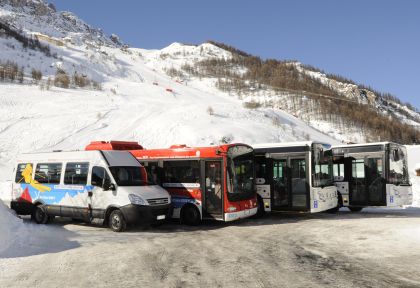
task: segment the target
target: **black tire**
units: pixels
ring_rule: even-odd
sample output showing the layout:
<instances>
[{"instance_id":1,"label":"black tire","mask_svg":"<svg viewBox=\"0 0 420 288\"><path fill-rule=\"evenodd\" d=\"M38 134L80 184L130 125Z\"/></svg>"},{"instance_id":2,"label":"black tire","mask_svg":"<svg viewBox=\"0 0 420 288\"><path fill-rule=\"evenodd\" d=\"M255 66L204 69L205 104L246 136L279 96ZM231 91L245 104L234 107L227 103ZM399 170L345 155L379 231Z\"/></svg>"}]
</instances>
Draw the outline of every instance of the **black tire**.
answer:
<instances>
[{"instance_id":1,"label":"black tire","mask_svg":"<svg viewBox=\"0 0 420 288\"><path fill-rule=\"evenodd\" d=\"M193 206L188 205L182 209L181 218L182 223L185 223L186 225L195 226L199 224L200 224L201 220L200 214L197 208Z\"/></svg>"},{"instance_id":2,"label":"black tire","mask_svg":"<svg viewBox=\"0 0 420 288\"><path fill-rule=\"evenodd\" d=\"M363 207L359 207L349 206L348 209L352 212L358 212L362 211Z\"/></svg>"},{"instance_id":3,"label":"black tire","mask_svg":"<svg viewBox=\"0 0 420 288\"><path fill-rule=\"evenodd\" d=\"M72 218L72 222L78 223L82 223L86 221L80 218Z\"/></svg>"},{"instance_id":4,"label":"black tire","mask_svg":"<svg viewBox=\"0 0 420 288\"><path fill-rule=\"evenodd\" d=\"M110 229L114 231L115 232L122 232L126 230L126 222L122 213L120 210L115 210L111 212L111 213L108 221Z\"/></svg>"},{"instance_id":5,"label":"black tire","mask_svg":"<svg viewBox=\"0 0 420 288\"><path fill-rule=\"evenodd\" d=\"M263 217L266 213L263 200L259 195L257 198L257 212L255 216L257 218Z\"/></svg>"},{"instance_id":6,"label":"black tire","mask_svg":"<svg viewBox=\"0 0 420 288\"><path fill-rule=\"evenodd\" d=\"M45 224L48 222L49 218L48 214L47 214L43 205L40 205L36 206L31 217L37 224Z\"/></svg>"}]
</instances>

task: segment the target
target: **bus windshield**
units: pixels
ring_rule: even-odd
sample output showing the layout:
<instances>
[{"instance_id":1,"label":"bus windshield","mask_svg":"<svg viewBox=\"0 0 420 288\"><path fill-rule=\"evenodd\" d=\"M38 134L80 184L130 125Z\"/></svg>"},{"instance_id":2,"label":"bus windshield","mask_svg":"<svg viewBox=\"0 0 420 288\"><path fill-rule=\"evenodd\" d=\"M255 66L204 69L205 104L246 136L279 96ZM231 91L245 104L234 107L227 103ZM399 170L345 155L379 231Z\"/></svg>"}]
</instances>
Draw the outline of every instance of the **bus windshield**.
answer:
<instances>
[{"instance_id":1,"label":"bus windshield","mask_svg":"<svg viewBox=\"0 0 420 288\"><path fill-rule=\"evenodd\" d=\"M322 187L329 186L333 185L334 180L333 178L332 155L332 150L328 149L321 144L314 144L313 155L312 159L313 165L313 187Z\"/></svg>"},{"instance_id":2,"label":"bus windshield","mask_svg":"<svg viewBox=\"0 0 420 288\"><path fill-rule=\"evenodd\" d=\"M236 146L231 148L231 149L235 147L236 151L229 151L229 155L227 159L227 179L228 193L227 193L229 201L235 201L249 199L254 196L254 168L253 153L251 148L244 146ZM240 152L248 152L242 155Z\"/></svg>"},{"instance_id":3,"label":"bus windshield","mask_svg":"<svg viewBox=\"0 0 420 288\"><path fill-rule=\"evenodd\" d=\"M153 181L148 175L144 167L130 166L113 166L109 168L118 186L139 186L156 185Z\"/></svg>"},{"instance_id":4,"label":"bus windshield","mask_svg":"<svg viewBox=\"0 0 420 288\"><path fill-rule=\"evenodd\" d=\"M391 146L389 154L389 170L388 183L398 185L403 184L408 185L409 183L408 171L407 162L407 155L405 147Z\"/></svg>"}]
</instances>

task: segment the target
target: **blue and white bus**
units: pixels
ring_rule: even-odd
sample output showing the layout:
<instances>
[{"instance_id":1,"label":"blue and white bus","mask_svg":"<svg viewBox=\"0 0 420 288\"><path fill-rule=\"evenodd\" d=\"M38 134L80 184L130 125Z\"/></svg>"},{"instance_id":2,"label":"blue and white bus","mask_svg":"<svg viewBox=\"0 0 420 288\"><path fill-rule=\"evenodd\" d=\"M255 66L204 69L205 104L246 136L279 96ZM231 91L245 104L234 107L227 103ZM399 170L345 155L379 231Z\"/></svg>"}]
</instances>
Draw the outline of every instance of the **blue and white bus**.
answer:
<instances>
[{"instance_id":1,"label":"blue and white bus","mask_svg":"<svg viewBox=\"0 0 420 288\"><path fill-rule=\"evenodd\" d=\"M167 191L150 181L144 168L131 153L122 151L74 151L70 152L62 152L23 154L18 157L13 177L11 208L21 215L30 215L38 224L44 224L56 216L60 216L83 220L88 222L95 218L104 219L111 229L118 232L125 230L127 224L141 222L153 222L165 220L170 214L171 199Z\"/></svg>"}]
</instances>

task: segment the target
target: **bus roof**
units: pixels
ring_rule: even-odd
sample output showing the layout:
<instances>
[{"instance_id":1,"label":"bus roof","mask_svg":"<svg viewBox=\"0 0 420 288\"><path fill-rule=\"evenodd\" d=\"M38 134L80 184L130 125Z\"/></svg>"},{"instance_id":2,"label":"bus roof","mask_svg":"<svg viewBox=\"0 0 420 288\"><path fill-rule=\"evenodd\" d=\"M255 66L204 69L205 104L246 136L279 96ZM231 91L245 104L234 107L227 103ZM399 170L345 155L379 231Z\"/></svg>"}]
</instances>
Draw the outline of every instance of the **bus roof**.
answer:
<instances>
[{"instance_id":1,"label":"bus roof","mask_svg":"<svg viewBox=\"0 0 420 288\"><path fill-rule=\"evenodd\" d=\"M331 145L327 143L318 142L314 141L300 141L295 142L291 142L271 143L264 143L251 145L256 153L286 153L301 152L305 152L310 150L313 144L320 144L327 147L328 149L332 146Z\"/></svg>"},{"instance_id":2,"label":"bus roof","mask_svg":"<svg viewBox=\"0 0 420 288\"><path fill-rule=\"evenodd\" d=\"M84 150L139 150L144 148L137 142L125 141L117 141L114 140L110 141L93 141L86 146Z\"/></svg>"},{"instance_id":3,"label":"bus roof","mask_svg":"<svg viewBox=\"0 0 420 288\"><path fill-rule=\"evenodd\" d=\"M137 160L131 154L126 151L104 151L99 150L95 151L66 151L48 152L30 153L26 153L22 154L17 157L17 162L26 162L30 161L51 163L55 161L60 162L64 161L67 162L77 161L78 162L84 162L99 159L104 159L109 166L141 166Z\"/></svg>"},{"instance_id":4,"label":"bus roof","mask_svg":"<svg viewBox=\"0 0 420 288\"><path fill-rule=\"evenodd\" d=\"M381 152L385 152L390 144L395 145L396 145L401 149L405 149L404 145L392 142L376 142L372 143L366 143L356 144L340 145L334 146L332 147L333 155L338 156L342 156L347 154L368 153Z\"/></svg>"},{"instance_id":5,"label":"bus roof","mask_svg":"<svg viewBox=\"0 0 420 288\"><path fill-rule=\"evenodd\" d=\"M261 143L250 145L254 148L272 148L283 147L296 147L309 146L309 147L313 144L319 144L331 146L330 144L321 142L313 141L297 141L295 142L288 142L268 143Z\"/></svg>"},{"instance_id":6,"label":"bus roof","mask_svg":"<svg viewBox=\"0 0 420 288\"><path fill-rule=\"evenodd\" d=\"M176 158L220 158L224 154L226 154L231 147L244 146L252 149L252 147L246 144L238 143L232 144L226 144L217 146L199 147L189 147L185 145L173 145L168 148L162 149L154 149L132 150L129 151L137 158L146 159L150 158L153 159L159 158L161 159Z\"/></svg>"},{"instance_id":7,"label":"bus roof","mask_svg":"<svg viewBox=\"0 0 420 288\"><path fill-rule=\"evenodd\" d=\"M373 146L384 146L388 144L393 144L403 146L403 145L398 143L392 142L373 142L369 143L364 143L352 144L348 144L336 145L332 146L333 150L335 148L347 148L356 147Z\"/></svg>"}]
</instances>

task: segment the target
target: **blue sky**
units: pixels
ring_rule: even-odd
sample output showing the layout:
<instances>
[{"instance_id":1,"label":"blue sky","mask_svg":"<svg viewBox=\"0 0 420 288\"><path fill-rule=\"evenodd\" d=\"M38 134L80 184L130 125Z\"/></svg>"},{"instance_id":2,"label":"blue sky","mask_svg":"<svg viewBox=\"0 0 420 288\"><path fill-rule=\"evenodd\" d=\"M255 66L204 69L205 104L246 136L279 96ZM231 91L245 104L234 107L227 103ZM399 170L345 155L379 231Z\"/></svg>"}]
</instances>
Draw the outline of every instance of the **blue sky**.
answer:
<instances>
[{"instance_id":1,"label":"blue sky","mask_svg":"<svg viewBox=\"0 0 420 288\"><path fill-rule=\"evenodd\" d=\"M209 1L189 0L161 0L145 1L123 0L115 1L93 0L57 0L51 1L59 9L73 12L93 26L102 28L106 34L116 33L124 41L134 47L149 48L162 48L174 42L198 44L207 40L214 40L225 43L263 58L294 59L317 67L331 73L337 74L372 87L379 91L391 93L420 109L420 93L417 87L420 81L420 1L360 0L345 1L331 0L291 0L287 1L265 0L213 0Z\"/></svg>"}]
</instances>

